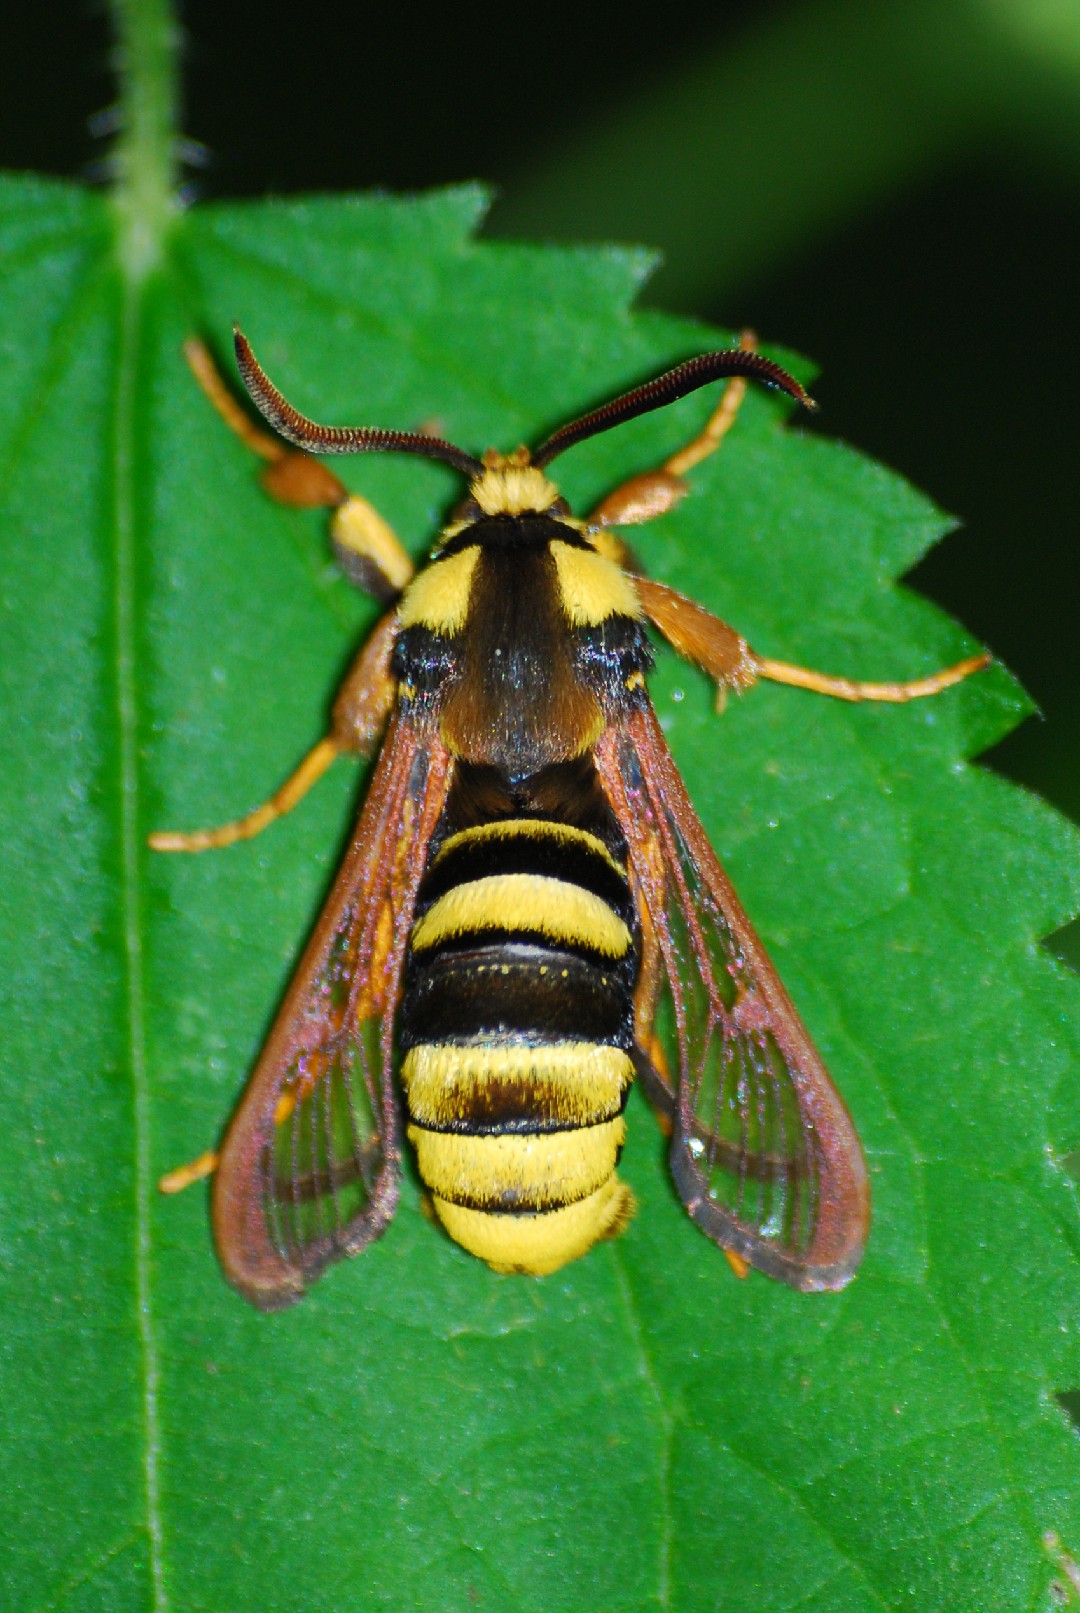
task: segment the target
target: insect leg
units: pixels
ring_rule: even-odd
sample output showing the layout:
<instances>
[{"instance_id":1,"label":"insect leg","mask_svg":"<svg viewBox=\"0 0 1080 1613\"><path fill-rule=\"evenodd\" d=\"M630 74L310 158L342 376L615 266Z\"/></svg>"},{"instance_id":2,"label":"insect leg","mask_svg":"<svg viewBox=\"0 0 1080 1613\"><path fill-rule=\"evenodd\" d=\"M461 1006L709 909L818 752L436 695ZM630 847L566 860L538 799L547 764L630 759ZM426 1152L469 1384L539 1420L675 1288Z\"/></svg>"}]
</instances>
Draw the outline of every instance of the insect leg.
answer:
<instances>
[{"instance_id":1,"label":"insect leg","mask_svg":"<svg viewBox=\"0 0 1080 1613\"><path fill-rule=\"evenodd\" d=\"M412 560L389 524L367 500L350 492L335 509L331 518L330 533L336 559L344 573L354 585L387 605L396 601L413 576L415 569ZM310 457L296 451L297 458Z\"/></svg>"},{"instance_id":2,"label":"insect leg","mask_svg":"<svg viewBox=\"0 0 1080 1613\"><path fill-rule=\"evenodd\" d=\"M717 683L722 695L728 688L741 692L761 677L849 701L902 702L934 695L990 664L991 657L986 651L924 677L908 681L870 682L841 678L758 655L734 629L694 601L663 584L637 576L633 583L647 617L678 653L700 667Z\"/></svg>"},{"instance_id":3,"label":"insect leg","mask_svg":"<svg viewBox=\"0 0 1080 1613\"><path fill-rule=\"evenodd\" d=\"M260 481L273 498L287 506L331 509L331 538L339 564L352 583L387 604L398 597L413 575L414 565L390 526L367 500L349 491L336 475L310 454L287 446L281 439L254 422L227 387L205 343L193 336L184 343L184 356L204 394L225 423L248 448L266 462Z\"/></svg>"},{"instance_id":4,"label":"insect leg","mask_svg":"<svg viewBox=\"0 0 1080 1613\"><path fill-rule=\"evenodd\" d=\"M706 672L722 692L732 689L739 692L749 687L759 674L759 659L736 630L700 605L667 585L635 575L634 586L646 616L677 652Z\"/></svg>"},{"instance_id":5,"label":"insect leg","mask_svg":"<svg viewBox=\"0 0 1080 1613\"><path fill-rule=\"evenodd\" d=\"M687 444L654 469L631 477L603 499L589 517L589 524L600 527L642 524L665 514L689 492L685 473L716 451L734 423L747 390L747 379L735 376L727 384L719 402L702 431ZM753 351L757 345L753 332L743 331L738 347L745 351ZM624 557L617 553L610 556L626 564ZM624 547L615 539L616 548Z\"/></svg>"},{"instance_id":6,"label":"insect leg","mask_svg":"<svg viewBox=\"0 0 1080 1613\"><path fill-rule=\"evenodd\" d=\"M210 829L187 832L159 831L148 836L148 845L157 852L198 852L209 849L218 849L255 836L275 820L291 810L330 766L342 748L331 734L319 741L285 782L265 803L243 817Z\"/></svg>"},{"instance_id":7,"label":"insect leg","mask_svg":"<svg viewBox=\"0 0 1080 1613\"><path fill-rule=\"evenodd\" d=\"M331 732L314 746L282 786L263 804L243 817L211 829L188 832L159 831L148 838L151 849L162 852L194 852L221 848L257 835L271 823L292 810L341 753L352 751L364 755L370 754L386 723L395 696L396 684L389 665L398 626L396 611L385 613L345 678L333 705Z\"/></svg>"},{"instance_id":8,"label":"insect leg","mask_svg":"<svg viewBox=\"0 0 1080 1613\"><path fill-rule=\"evenodd\" d=\"M219 1150L207 1150L188 1163L169 1171L159 1178L157 1185L159 1192L168 1195L176 1194L213 1174L217 1169L220 1157ZM314 1083L313 1079L303 1086L284 1092L278 1102L274 1117L275 1125L280 1125L286 1121Z\"/></svg>"},{"instance_id":9,"label":"insect leg","mask_svg":"<svg viewBox=\"0 0 1080 1613\"><path fill-rule=\"evenodd\" d=\"M901 703L934 695L948 688L989 665L993 657L987 652L970 657L922 678L903 682L881 682L859 681L836 677L780 661L758 656L751 651L756 676L852 702L864 701Z\"/></svg>"},{"instance_id":10,"label":"insect leg","mask_svg":"<svg viewBox=\"0 0 1080 1613\"><path fill-rule=\"evenodd\" d=\"M159 1192L168 1195L176 1194L213 1174L218 1165L219 1155L217 1150L208 1150L185 1165L172 1169L159 1178L157 1185Z\"/></svg>"},{"instance_id":11,"label":"insect leg","mask_svg":"<svg viewBox=\"0 0 1080 1613\"><path fill-rule=\"evenodd\" d=\"M351 666L336 695L332 709L331 734L340 750L352 750L364 756L371 755L386 726L397 691L397 681L391 670L391 658L400 624L396 610L389 610L382 617Z\"/></svg>"}]
</instances>

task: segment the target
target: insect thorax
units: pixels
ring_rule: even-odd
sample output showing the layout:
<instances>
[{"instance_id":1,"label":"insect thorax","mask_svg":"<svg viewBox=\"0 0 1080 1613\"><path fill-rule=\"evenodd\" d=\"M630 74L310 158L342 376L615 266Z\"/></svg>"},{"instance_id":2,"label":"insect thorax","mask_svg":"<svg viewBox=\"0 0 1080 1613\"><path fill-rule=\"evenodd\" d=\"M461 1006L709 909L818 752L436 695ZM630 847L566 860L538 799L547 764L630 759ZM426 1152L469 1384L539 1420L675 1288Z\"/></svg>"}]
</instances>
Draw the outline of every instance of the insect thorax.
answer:
<instances>
[{"instance_id":1,"label":"insect thorax","mask_svg":"<svg viewBox=\"0 0 1080 1613\"><path fill-rule=\"evenodd\" d=\"M437 712L443 739L455 757L501 768L512 779L589 751L606 725L637 695L652 660L635 592L623 570L597 552L580 524L541 513L512 514L487 515L449 532L437 556L408 589L398 610L402 625L393 660L403 700Z\"/></svg>"}]
</instances>

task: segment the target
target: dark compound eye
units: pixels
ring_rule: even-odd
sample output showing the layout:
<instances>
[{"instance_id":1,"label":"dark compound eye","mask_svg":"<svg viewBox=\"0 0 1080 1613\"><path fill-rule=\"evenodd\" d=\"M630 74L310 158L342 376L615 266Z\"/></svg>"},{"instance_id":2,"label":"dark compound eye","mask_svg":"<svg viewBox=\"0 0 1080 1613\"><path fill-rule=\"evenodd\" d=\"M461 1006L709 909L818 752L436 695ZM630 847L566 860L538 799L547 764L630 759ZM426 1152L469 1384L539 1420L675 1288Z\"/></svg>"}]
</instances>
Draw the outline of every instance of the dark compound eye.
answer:
<instances>
[{"instance_id":1,"label":"dark compound eye","mask_svg":"<svg viewBox=\"0 0 1080 1613\"><path fill-rule=\"evenodd\" d=\"M450 520L452 524L460 522L471 523L481 519L484 513L476 500L470 497L465 497L453 506L450 512Z\"/></svg>"}]
</instances>

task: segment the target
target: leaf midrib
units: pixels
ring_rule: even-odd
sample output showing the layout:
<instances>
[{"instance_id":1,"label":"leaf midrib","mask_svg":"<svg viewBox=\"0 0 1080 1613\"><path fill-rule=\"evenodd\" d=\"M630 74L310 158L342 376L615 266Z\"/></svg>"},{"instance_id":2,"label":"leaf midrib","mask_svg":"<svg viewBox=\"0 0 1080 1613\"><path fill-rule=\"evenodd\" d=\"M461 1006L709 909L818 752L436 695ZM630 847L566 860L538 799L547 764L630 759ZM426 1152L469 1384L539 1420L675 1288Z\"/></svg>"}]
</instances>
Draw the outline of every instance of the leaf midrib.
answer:
<instances>
[{"instance_id":1,"label":"leaf midrib","mask_svg":"<svg viewBox=\"0 0 1080 1613\"><path fill-rule=\"evenodd\" d=\"M121 284L115 401L110 444L114 493L111 541L114 584L115 661L114 684L119 741L118 794L121 885L119 904L123 941L125 1032L131 1069L135 1164L134 1290L137 1336L142 1365L140 1380L143 1440L143 1479L153 1613L167 1613L168 1603L164 1574L160 1479L160 1349L153 1306L151 1201L150 1102L146 1054L146 1002L141 865L144 854L140 839L139 706L136 660L135 548L137 535L135 470L138 381L144 344L147 284L127 278Z\"/></svg>"}]
</instances>

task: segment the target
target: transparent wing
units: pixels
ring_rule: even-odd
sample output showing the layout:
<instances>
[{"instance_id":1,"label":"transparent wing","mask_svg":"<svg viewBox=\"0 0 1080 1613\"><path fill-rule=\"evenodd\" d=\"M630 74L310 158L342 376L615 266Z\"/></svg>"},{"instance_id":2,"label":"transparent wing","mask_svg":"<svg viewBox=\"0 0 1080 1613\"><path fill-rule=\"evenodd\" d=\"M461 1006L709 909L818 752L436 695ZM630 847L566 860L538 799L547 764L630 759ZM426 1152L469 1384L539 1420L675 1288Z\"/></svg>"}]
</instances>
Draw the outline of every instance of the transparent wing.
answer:
<instances>
[{"instance_id":1,"label":"transparent wing","mask_svg":"<svg viewBox=\"0 0 1080 1613\"><path fill-rule=\"evenodd\" d=\"M410 921L427 848L445 798L449 761L438 740L398 717L391 723L354 839L224 1141L214 1185L213 1220L219 1253L230 1281L255 1305L269 1310L293 1303L330 1260L359 1251L384 1230L396 1208L400 1154L398 1110L392 1079L393 1029Z\"/></svg>"},{"instance_id":2,"label":"transparent wing","mask_svg":"<svg viewBox=\"0 0 1080 1613\"><path fill-rule=\"evenodd\" d=\"M671 1163L676 1186L692 1218L714 1241L757 1268L802 1290L836 1289L850 1280L861 1258L869 1223L869 1191L863 1155L853 1124L786 992L721 868L694 811L651 706L647 702L620 726L608 729L596 748L597 765L627 843L642 924L644 961L636 1001L636 1032L644 1084L672 1120Z\"/></svg>"}]
</instances>

